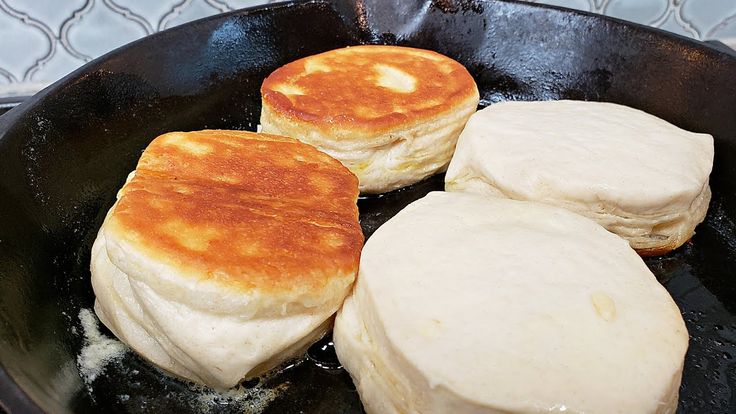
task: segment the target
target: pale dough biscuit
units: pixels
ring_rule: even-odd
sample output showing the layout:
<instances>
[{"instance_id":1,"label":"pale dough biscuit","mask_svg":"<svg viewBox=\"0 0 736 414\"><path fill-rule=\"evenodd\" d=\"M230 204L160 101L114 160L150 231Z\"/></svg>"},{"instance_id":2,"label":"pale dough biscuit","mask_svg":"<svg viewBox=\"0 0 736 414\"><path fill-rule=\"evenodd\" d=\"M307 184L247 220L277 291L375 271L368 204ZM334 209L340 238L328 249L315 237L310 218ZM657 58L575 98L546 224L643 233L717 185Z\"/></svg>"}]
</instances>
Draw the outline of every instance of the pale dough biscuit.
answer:
<instances>
[{"instance_id":1,"label":"pale dough biscuit","mask_svg":"<svg viewBox=\"0 0 736 414\"><path fill-rule=\"evenodd\" d=\"M616 413L662 414L675 412L688 339L687 330L676 304L627 242L586 218L556 207L471 194L434 192L406 207L374 233L364 246L357 283L335 320L334 341L339 359L352 377L368 414L491 413L495 414L564 412L574 414Z\"/></svg>"},{"instance_id":2,"label":"pale dough biscuit","mask_svg":"<svg viewBox=\"0 0 736 414\"><path fill-rule=\"evenodd\" d=\"M711 196L709 182L714 153L712 136L686 131L642 111L616 104L578 101L547 101L543 102L506 102L493 105L474 114L461 136L446 175L446 190L475 192L497 197L534 201L563 207L593 219L609 230L627 239L641 255L659 255L675 249L691 238L695 228L705 217Z\"/></svg>"}]
</instances>

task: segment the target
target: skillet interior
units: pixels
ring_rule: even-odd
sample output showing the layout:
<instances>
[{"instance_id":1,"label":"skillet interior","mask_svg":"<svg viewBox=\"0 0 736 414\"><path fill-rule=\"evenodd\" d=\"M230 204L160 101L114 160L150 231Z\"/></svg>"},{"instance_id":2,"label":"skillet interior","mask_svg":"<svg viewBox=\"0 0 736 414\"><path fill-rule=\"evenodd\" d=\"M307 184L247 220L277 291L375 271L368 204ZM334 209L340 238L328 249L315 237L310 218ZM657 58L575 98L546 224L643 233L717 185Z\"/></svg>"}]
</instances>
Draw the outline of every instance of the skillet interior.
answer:
<instances>
[{"instance_id":1,"label":"skillet interior","mask_svg":"<svg viewBox=\"0 0 736 414\"><path fill-rule=\"evenodd\" d=\"M613 101L645 110L687 129L708 132L716 137L716 160L712 180L714 197L706 223L700 226L692 242L673 254L647 262L682 308L692 338L681 393L681 412L736 412L736 347L736 169L736 58L680 37L588 14L507 1L450 1L356 0L273 6L217 16L167 31L127 46L90 63L0 118L0 393L0 405L12 412L139 412L158 411L187 412L198 408L197 395L181 382L165 378L130 353L88 387L79 378L75 362L83 341L77 316L81 308L91 308L93 299L88 270L90 246L115 193L149 141L164 131L209 128L255 129L260 110L259 87L263 78L275 68L298 57L356 43L398 43L437 50L464 63L477 80L484 105L503 100L568 98ZM359 402L348 376L342 371L325 371L308 361L269 380L269 385L288 384L266 411L276 413L360 412ZM406 204L441 186L440 176L403 191L360 201L362 224L367 235ZM244 406L223 401L209 406L215 412L239 411Z\"/></svg>"}]
</instances>

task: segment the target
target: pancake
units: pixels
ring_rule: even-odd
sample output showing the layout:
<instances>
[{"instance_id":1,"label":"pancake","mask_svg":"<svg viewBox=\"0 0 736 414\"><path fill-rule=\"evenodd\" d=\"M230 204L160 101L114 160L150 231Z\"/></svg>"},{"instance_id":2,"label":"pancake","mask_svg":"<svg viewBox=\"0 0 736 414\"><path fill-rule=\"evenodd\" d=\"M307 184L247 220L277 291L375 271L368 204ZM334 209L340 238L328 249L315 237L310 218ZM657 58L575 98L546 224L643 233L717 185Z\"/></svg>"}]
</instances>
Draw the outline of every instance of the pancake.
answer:
<instances>
[{"instance_id":1,"label":"pancake","mask_svg":"<svg viewBox=\"0 0 736 414\"><path fill-rule=\"evenodd\" d=\"M445 178L447 191L466 191L519 200L535 201L563 207L593 219L609 230L627 239L641 255L657 255L666 253L680 246L692 237L695 228L705 217L711 196L709 182L714 153L712 135L688 132L642 111L616 104L578 101L549 101L545 102L508 102L492 105L473 116L460 137L456 151Z\"/></svg>"},{"instance_id":2,"label":"pancake","mask_svg":"<svg viewBox=\"0 0 736 414\"><path fill-rule=\"evenodd\" d=\"M310 144L338 159L359 177L361 192L380 193L406 186L446 169L453 152L458 136L469 116L477 109L479 94L473 78L461 64L443 55L430 51L405 47L365 45L334 50L294 61L274 71L263 83L261 122L263 132L290 136Z\"/></svg>"},{"instance_id":3,"label":"pancake","mask_svg":"<svg viewBox=\"0 0 736 414\"><path fill-rule=\"evenodd\" d=\"M352 377L368 414L415 413L539 413L544 412L674 414L689 335L676 305L636 253L624 241L588 219L565 210L540 204L470 194L434 192L406 207L375 232L364 246L357 283L336 317L333 337L338 357Z\"/></svg>"},{"instance_id":4,"label":"pancake","mask_svg":"<svg viewBox=\"0 0 736 414\"><path fill-rule=\"evenodd\" d=\"M337 161L310 146L289 138L248 132L211 130L185 133L177 132L161 135L149 144L103 223L93 247L91 269L98 317L112 332L142 356L171 374L220 389L234 386L244 378L259 375L295 355L323 334L354 281L363 240L356 203L358 193L357 178Z\"/></svg>"}]
</instances>

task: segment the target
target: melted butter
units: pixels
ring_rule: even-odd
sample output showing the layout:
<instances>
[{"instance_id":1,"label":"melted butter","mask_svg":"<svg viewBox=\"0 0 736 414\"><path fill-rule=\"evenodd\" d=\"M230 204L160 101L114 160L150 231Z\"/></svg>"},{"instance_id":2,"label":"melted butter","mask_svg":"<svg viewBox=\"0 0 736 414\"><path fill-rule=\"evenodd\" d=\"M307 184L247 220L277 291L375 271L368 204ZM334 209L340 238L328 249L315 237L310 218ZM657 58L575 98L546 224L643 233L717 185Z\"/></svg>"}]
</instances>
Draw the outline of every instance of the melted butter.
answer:
<instances>
[{"instance_id":1,"label":"melted butter","mask_svg":"<svg viewBox=\"0 0 736 414\"><path fill-rule=\"evenodd\" d=\"M396 92L405 93L413 92L416 88L417 81L415 77L395 67L383 64L377 64L372 67L377 73L376 85L390 89Z\"/></svg>"},{"instance_id":2,"label":"melted butter","mask_svg":"<svg viewBox=\"0 0 736 414\"><path fill-rule=\"evenodd\" d=\"M194 155L205 155L213 152L213 148L209 145L202 143L186 139L185 135L177 134L171 134L165 139L164 144L167 145L174 146L184 151Z\"/></svg>"},{"instance_id":3,"label":"melted butter","mask_svg":"<svg viewBox=\"0 0 736 414\"><path fill-rule=\"evenodd\" d=\"M304 66L304 70L306 75L308 75L317 72L331 72L332 68L319 59L313 58L306 60Z\"/></svg>"},{"instance_id":4,"label":"melted butter","mask_svg":"<svg viewBox=\"0 0 736 414\"><path fill-rule=\"evenodd\" d=\"M299 87L295 85L283 83L279 84L273 86L273 90L277 91L287 96L298 95L304 95L304 90Z\"/></svg>"},{"instance_id":5,"label":"melted butter","mask_svg":"<svg viewBox=\"0 0 736 414\"><path fill-rule=\"evenodd\" d=\"M615 320L616 316L616 309L614 300L609 296L602 292L594 292L591 296L591 301L597 315L603 319L608 322Z\"/></svg>"},{"instance_id":6,"label":"melted butter","mask_svg":"<svg viewBox=\"0 0 736 414\"><path fill-rule=\"evenodd\" d=\"M179 220L170 220L159 226L160 231L167 234L178 242L181 246L194 251L205 251L209 246L210 242L218 238L220 234L216 229L203 226L195 226Z\"/></svg>"}]
</instances>

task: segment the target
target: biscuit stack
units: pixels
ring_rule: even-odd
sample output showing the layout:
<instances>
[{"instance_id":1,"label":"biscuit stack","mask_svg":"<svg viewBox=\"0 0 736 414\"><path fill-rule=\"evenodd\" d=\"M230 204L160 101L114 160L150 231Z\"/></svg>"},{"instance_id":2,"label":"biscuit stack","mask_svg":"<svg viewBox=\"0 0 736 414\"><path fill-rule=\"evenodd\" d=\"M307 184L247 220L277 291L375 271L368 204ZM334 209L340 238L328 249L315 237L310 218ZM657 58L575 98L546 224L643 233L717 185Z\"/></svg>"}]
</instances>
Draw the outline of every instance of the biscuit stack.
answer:
<instances>
[{"instance_id":1,"label":"biscuit stack","mask_svg":"<svg viewBox=\"0 0 736 414\"><path fill-rule=\"evenodd\" d=\"M334 337L337 354L354 380L367 413L516 413L541 412L600 413L675 413L689 335L676 305L639 256L667 253L687 241L706 214L710 198L709 177L713 161L712 136L687 132L644 112L614 104L564 101L496 104L476 113L480 95L471 75L460 63L432 51L392 46L354 46L303 58L275 70L262 84L261 134L230 131L206 131L166 134L152 141L106 218L93 248L92 275L99 318L118 336L151 362L180 377L225 389L297 355L329 329L332 315L343 305L335 321ZM435 192L408 206L379 229L363 249L356 202L359 193L381 193L407 186L446 170L446 192Z\"/></svg>"}]
</instances>

